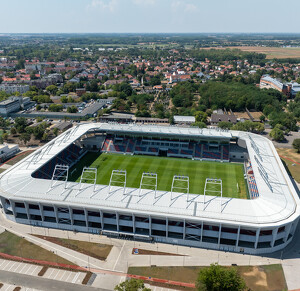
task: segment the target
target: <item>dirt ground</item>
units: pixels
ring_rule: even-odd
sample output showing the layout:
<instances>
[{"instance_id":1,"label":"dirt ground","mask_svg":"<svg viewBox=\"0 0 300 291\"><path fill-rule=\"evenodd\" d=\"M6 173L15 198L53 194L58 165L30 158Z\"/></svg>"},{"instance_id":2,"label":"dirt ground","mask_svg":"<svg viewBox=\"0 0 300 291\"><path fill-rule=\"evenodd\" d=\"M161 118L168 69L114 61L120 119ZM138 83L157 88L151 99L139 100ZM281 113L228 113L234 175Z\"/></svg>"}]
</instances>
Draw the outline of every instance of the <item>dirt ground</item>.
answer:
<instances>
[{"instance_id":1,"label":"dirt ground","mask_svg":"<svg viewBox=\"0 0 300 291\"><path fill-rule=\"evenodd\" d=\"M297 153L296 150L287 148L277 148L277 151L286 167L287 167L290 173L299 184L300 182L300 154Z\"/></svg>"},{"instance_id":2,"label":"dirt ground","mask_svg":"<svg viewBox=\"0 0 300 291\"><path fill-rule=\"evenodd\" d=\"M248 288L251 290L260 291L273 291L286 290L287 288L283 270L281 265L267 265L265 266L238 266L237 269L240 274L244 279ZM131 267L128 269L128 273L131 274L176 281L190 283L195 283L197 279L199 272L203 267Z\"/></svg>"}]
</instances>

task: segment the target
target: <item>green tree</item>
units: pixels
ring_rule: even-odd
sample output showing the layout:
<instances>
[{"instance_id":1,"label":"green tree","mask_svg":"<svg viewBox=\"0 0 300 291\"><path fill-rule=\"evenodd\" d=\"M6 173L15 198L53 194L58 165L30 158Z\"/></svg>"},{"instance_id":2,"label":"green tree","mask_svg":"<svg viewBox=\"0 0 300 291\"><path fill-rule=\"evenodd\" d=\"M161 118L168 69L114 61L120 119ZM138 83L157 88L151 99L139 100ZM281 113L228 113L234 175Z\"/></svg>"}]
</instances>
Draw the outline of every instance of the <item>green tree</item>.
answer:
<instances>
[{"instance_id":1,"label":"green tree","mask_svg":"<svg viewBox=\"0 0 300 291\"><path fill-rule=\"evenodd\" d=\"M196 282L196 287L197 285L198 290L217 291L240 291L245 290L246 286L244 281L238 273L236 269L232 267L229 268L223 267L217 264L211 264L210 267L204 268L200 270L198 278Z\"/></svg>"},{"instance_id":2,"label":"green tree","mask_svg":"<svg viewBox=\"0 0 300 291\"><path fill-rule=\"evenodd\" d=\"M8 133L3 133L2 135L2 139L6 141L8 140L8 135L9 137Z\"/></svg>"},{"instance_id":3,"label":"green tree","mask_svg":"<svg viewBox=\"0 0 300 291\"><path fill-rule=\"evenodd\" d=\"M15 127L12 127L10 130L11 134L14 135L18 132L17 131Z\"/></svg>"},{"instance_id":4,"label":"green tree","mask_svg":"<svg viewBox=\"0 0 300 291\"><path fill-rule=\"evenodd\" d=\"M201 122L206 124L207 123L207 119L208 117L207 113L206 113L202 111L197 111L195 114L196 123L197 122Z\"/></svg>"},{"instance_id":5,"label":"green tree","mask_svg":"<svg viewBox=\"0 0 300 291\"><path fill-rule=\"evenodd\" d=\"M207 124L201 121L198 121L196 122L191 125L197 127L202 128L206 128L207 126L205 125Z\"/></svg>"},{"instance_id":6,"label":"green tree","mask_svg":"<svg viewBox=\"0 0 300 291\"><path fill-rule=\"evenodd\" d=\"M62 96L60 99L61 102L63 103L67 103L68 102L68 98L66 96Z\"/></svg>"},{"instance_id":7,"label":"green tree","mask_svg":"<svg viewBox=\"0 0 300 291\"><path fill-rule=\"evenodd\" d=\"M283 126L281 124L277 124L271 131L269 135L270 135L270 137L276 141L283 141L285 139L284 135Z\"/></svg>"},{"instance_id":8,"label":"green tree","mask_svg":"<svg viewBox=\"0 0 300 291\"><path fill-rule=\"evenodd\" d=\"M300 139L298 138L299 139L294 139L293 144L292 144L295 150L296 148L298 154L299 152L300 154Z\"/></svg>"},{"instance_id":9,"label":"green tree","mask_svg":"<svg viewBox=\"0 0 300 291\"><path fill-rule=\"evenodd\" d=\"M234 125L230 122L222 121L218 123L218 127L222 129L231 129L233 126Z\"/></svg>"},{"instance_id":10,"label":"green tree","mask_svg":"<svg viewBox=\"0 0 300 291\"><path fill-rule=\"evenodd\" d=\"M51 86L46 87L46 91L47 91L51 94L53 95L57 95L56 94L58 90L57 86L53 85L49 85Z\"/></svg>"},{"instance_id":11,"label":"green tree","mask_svg":"<svg viewBox=\"0 0 300 291\"><path fill-rule=\"evenodd\" d=\"M53 134L56 136L57 136L59 132L58 128L55 127L53 130Z\"/></svg>"},{"instance_id":12,"label":"green tree","mask_svg":"<svg viewBox=\"0 0 300 291\"><path fill-rule=\"evenodd\" d=\"M29 140L30 142L31 136L31 134L27 132L23 132L20 136L20 140L23 141L24 144L26 145Z\"/></svg>"},{"instance_id":13,"label":"green tree","mask_svg":"<svg viewBox=\"0 0 300 291\"><path fill-rule=\"evenodd\" d=\"M68 106L67 111L69 113L74 113L78 112L78 110L76 106L73 105L69 107Z\"/></svg>"},{"instance_id":14,"label":"green tree","mask_svg":"<svg viewBox=\"0 0 300 291\"><path fill-rule=\"evenodd\" d=\"M26 118L22 117L19 117L15 118L15 127L18 133L22 133L24 132L27 125L27 121Z\"/></svg>"},{"instance_id":15,"label":"green tree","mask_svg":"<svg viewBox=\"0 0 300 291\"><path fill-rule=\"evenodd\" d=\"M127 280L121 283L114 288L114 290L119 291L151 291L151 289L145 287L144 282L143 280L133 279Z\"/></svg>"}]
</instances>

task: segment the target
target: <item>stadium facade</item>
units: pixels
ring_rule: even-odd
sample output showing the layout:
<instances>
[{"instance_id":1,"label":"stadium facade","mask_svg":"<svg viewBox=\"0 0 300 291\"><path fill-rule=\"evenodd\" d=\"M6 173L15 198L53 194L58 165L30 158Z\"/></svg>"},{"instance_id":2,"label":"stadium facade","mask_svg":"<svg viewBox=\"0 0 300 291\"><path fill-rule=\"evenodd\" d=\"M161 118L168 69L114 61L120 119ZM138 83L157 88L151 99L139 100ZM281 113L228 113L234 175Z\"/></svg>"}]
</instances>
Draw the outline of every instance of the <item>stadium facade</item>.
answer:
<instances>
[{"instance_id":1,"label":"stadium facade","mask_svg":"<svg viewBox=\"0 0 300 291\"><path fill-rule=\"evenodd\" d=\"M92 123L79 125L68 130L0 175L0 195L1 205L7 218L18 223L83 232L96 233L118 237L127 236L146 241L153 241L237 252L256 254L273 252L282 249L292 240L299 218L299 198L291 180L284 167L271 141L262 136L244 132L207 129L125 124ZM249 199L228 198L221 195L196 195L191 193L171 191L167 192L140 186L140 190L126 187L126 172L117 169L115 175L121 174L118 181L111 179L110 185L97 185L91 177L91 183L84 183L83 179L78 183L66 180L71 171L87 151L116 152L126 154L158 155L224 162L244 161L245 177L249 192ZM217 182L217 177L198 177L212 183ZM85 173L97 170L86 168Z\"/></svg>"}]
</instances>

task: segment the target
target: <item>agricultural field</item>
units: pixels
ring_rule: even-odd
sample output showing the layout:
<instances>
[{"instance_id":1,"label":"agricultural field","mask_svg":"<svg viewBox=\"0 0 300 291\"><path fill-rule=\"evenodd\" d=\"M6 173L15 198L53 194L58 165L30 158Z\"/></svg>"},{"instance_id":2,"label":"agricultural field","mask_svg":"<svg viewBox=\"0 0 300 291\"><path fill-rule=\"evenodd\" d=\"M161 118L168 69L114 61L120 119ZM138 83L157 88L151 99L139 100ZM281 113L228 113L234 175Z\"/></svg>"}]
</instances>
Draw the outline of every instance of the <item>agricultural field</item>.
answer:
<instances>
[{"instance_id":1,"label":"agricultural field","mask_svg":"<svg viewBox=\"0 0 300 291\"><path fill-rule=\"evenodd\" d=\"M230 47L214 48L217 49L224 49L228 48L233 49L239 49L243 51L249 52L253 52L266 54L266 58L268 59L279 58L277 59L290 58L300 58L300 47L271 47L251 46L233 46L235 47Z\"/></svg>"},{"instance_id":2,"label":"agricultural field","mask_svg":"<svg viewBox=\"0 0 300 291\"><path fill-rule=\"evenodd\" d=\"M205 178L222 179L223 197L229 197L247 199L247 195L246 184L244 178L243 164L200 161L195 161L188 159L160 157L146 156L139 155L131 156L132 155L88 153L85 157L70 170L70 180L79 182L83 167L90 167L97 168L97 184L108 185L110 180L111 174L113 169L123 170L127 170L127 187L139 188L141 179L143 172L157 173L158 178L157 189L163 191L171 191L172 180L174 175L189 176L189 192L195 194L204 194Z\"/></svg>"}]
</instances>

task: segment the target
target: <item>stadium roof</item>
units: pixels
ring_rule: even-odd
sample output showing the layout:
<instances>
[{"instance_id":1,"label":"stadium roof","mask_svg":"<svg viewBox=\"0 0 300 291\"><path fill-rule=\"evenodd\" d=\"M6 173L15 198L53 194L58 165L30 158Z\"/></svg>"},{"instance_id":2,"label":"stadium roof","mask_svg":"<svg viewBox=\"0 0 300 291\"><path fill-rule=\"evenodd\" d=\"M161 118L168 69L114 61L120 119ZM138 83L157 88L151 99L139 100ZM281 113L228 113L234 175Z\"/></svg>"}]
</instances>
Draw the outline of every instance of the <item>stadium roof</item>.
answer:
<instances>
[{"instance_id":1,"label":"stadium roof","mask_svg":"<svg viewBox=\"0 0 300 291\"><path fill-rule=\"evenodd\" d=\"M3 173L0 182L0 190L3 196L17 200L24 200L40 202L47 204L71 205L78 208L85 206L94 209L110 210L117 209L121 212L130 213L150 214L160 216L170 216L176 219L203 220L241 225L260 227L271 225L281 225L293 220L299 216L299 199L292 183L271 141L262 136L238 131L226 132L209 129L171 127L159 126L148 126L109 124L99 124L93 123L80 125L68 130ZM73 142L89 131L98 129L107 130L112 129L127 132L142 132L146 135L159 132L186 135L198 135L208 137L240 137L246 141L251 162L259 193L259 198L251 200L206 196L205 201L203 195L188 195L178 193L176 199L171 200L171 192L157 191L156 196L152 190L143 190L140 197L138 189L126 188L126 194L122 193L124 188L114 187L114 191L109 192L109 187L105 185L96 185L95 192L92 184L82 184L81 190L78 183L68 181L66 189L64 183L58 180L51 189L51 180L47 180L32 178L31 174ZM204 179L209 177L200 177Z\"/></svg>"}]
</instances>

